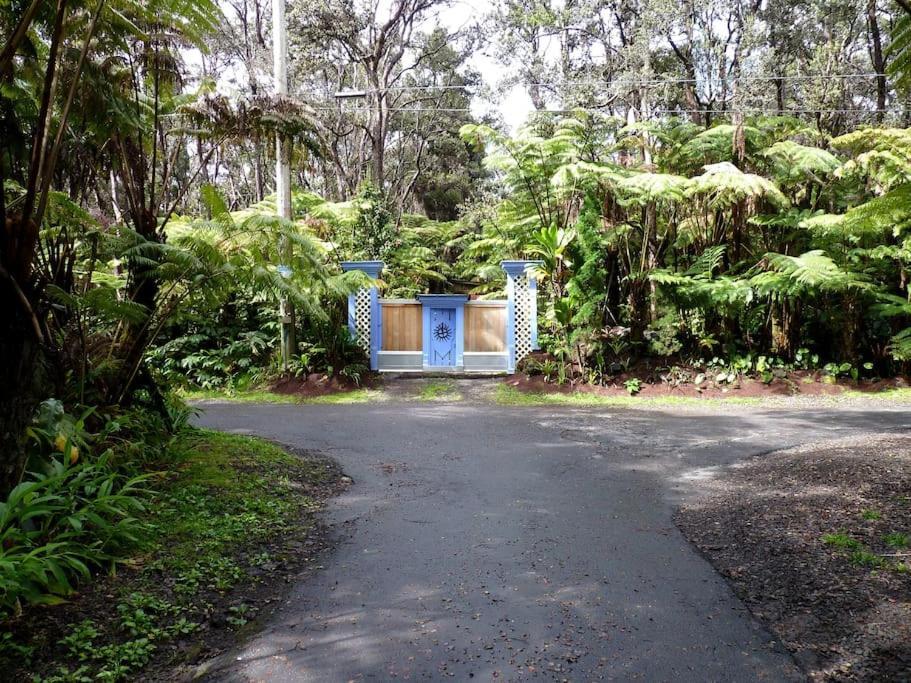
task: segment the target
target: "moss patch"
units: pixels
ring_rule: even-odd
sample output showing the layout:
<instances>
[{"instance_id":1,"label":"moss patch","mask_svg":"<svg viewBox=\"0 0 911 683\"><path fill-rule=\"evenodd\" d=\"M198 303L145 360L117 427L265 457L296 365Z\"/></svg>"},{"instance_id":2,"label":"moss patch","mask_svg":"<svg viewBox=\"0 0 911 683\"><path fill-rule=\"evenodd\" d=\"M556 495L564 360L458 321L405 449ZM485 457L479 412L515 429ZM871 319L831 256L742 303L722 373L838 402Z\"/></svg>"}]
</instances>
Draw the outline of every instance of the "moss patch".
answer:
<instances>
[{"instance_id":1,"label":"moss patch","mask_svg":"<svg viewBox=\"0 0 911 683\"><path fill-rule=\"evenodd\" d=\"M385 396L382 391L363 388L350 391L323 395L304 399L300 402L307 404L343 404L364 403L375 401L383 400Z\"/></svg>"},{"instance_id":2,"label":"moss patch","mask_svg":"<svg viewBox=\"0 0 911 683\"><path fill-rule=\"evenodd\" d=\"M845 391L841 396L845 398L860 398L881 400L898 403L898 404L911 403L911 388L891 388L873 392L869 392L854 390Z\"/></svg>"},{"instance_id":3,"label":"moss patch","mask_svg":"<svg viewBox=\"0 0 911 683\"><path fill-rule=\"evenodd\" d=\"M417 398L423 401L446 401L461 400L461 395L457 390L455 384L450 380L444 378L439 380L430 380L420 388Z\"/></svg>"},{"instance_id":4,"label":"moss patch","mask_svg":"<svg viewBox=\"0 0 911 683\"><path fill-rule=\"evenodd\" d=\"M246 390L242 391L220 390L186 390L181 392L181 397L188 401L218 401L264 403L293 404L302 402L299 396L274 393L267 390Z\"/></svg>"},{"instance_id":5,"label":"moss patch","mask_svg":"<svg viewBox=\"0 0 911 683\"><path fill-rule=\"evenodd\" d=\"M338 404L361 403L382 400L386 397L382 390L361 388L309 397L296 394L283 394L265 390L236 391L232 392L212 390L206 390L186 391L181 395L186 401L211 401L278 404Z\"/></svg>"}]
</instances>

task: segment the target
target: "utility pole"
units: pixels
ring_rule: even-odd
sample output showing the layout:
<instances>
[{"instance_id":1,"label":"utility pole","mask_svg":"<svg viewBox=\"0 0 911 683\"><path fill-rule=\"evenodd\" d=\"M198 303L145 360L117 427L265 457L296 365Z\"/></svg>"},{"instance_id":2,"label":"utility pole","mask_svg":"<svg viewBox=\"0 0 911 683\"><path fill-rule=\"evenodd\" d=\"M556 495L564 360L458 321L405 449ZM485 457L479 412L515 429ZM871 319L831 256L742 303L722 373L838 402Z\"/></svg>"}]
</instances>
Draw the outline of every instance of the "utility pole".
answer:
<instances>
[{"instance_id":1,"label":"utility pole","mask_svg":"<svg viewBox=\"0 0 911 683\"><path fill-rule=\"evenodd\" d=\"M285 11L285 0L273 0L273 39L274 93L277 100L288 96L287 45ZM290 157L291 148L290 143L280 131L276 131L276 202L278 217L287 220L292 220L291 194ZM296 352L295 315L293 303L285 297L280 300L281 344L282 368L287 371L291 359ZM292 247L290 241L283 238L279 246L281 263L279 270L283 277L291 277Z\"/></svg>"}]
</instances>

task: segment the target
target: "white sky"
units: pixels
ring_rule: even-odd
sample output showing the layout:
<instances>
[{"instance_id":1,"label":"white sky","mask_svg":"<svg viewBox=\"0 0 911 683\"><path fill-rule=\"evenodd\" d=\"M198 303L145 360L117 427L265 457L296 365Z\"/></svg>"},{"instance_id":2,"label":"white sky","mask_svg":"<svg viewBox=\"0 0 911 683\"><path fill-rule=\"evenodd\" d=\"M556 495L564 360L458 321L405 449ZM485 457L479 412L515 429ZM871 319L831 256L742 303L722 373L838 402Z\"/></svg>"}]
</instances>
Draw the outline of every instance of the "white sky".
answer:
<instances>
[{"instance_id":1,"label":"white sky","mask_svg":"<svg viewBox=\"0 0 911 683\"><path fill-rule=\"evenodd\" d=\"M473 102L472 113L477 116L492 112L500 114L509 128L513 131L520 126L534 109L530 98L522 86L515 86L510 89L496 102L484 101L477 97ZM435 18L441 26L452 32L464 28L481 19L484 15L492 10L493 3L483 0L454 0L451 6L443 8ZM494 88L507 74L507 69L495 59L481 46L469 61L470 67L480 73L485 84Z\"/></svg>"},{"instance_id":2,"label":"white sky","mask_svg":"<svg viewBox=\"0 0 911 683\"><path fill-rule=\"evenodd\" d=\"M520 126L534 109L531 100L522 86L514 86L493 102L477 96L472 103L472 112L477 118L486 114L498 114L512 131ZM422 30L428 31L438 24L451 33L468 27L482 19L484 15L492 10L493 3L483 0L453 0L452 4L429 16ZM507 69L489 54L482 44L469 61L469 67L480 73L485 86L495 89L507 75ZM245 88L244 79L239 71L230 70L218 77L218 90L226 94L238 94ZM183 57L191 67L200 67L200 56L197 50L184 50ZM384 9L388 8L389 0L380 0L379 18L384 16Z\"/></svg>"}]
</instances>

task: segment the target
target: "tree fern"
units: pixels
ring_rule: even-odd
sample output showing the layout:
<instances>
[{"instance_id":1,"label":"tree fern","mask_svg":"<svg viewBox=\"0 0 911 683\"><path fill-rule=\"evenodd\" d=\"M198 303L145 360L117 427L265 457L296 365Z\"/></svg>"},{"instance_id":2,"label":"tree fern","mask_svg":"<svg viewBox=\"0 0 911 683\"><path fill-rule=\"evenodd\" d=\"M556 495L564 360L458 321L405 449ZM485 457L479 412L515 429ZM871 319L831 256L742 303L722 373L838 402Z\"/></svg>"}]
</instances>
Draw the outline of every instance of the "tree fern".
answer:
<instances>
[{"instance_id":1,"label":"tree fern","mask_svg":"<svg viewBox=\"0 0 911 683\"><path fill-rule=\"evenodd\" d=\"M732 162L736 159L735 148L735 141L737 134L737 126L730 124L719 124L700 133L684 144L677 153L678 164L694 169L706 164L710 165L725 162ZM747 124L742 130L746 156L752 156L762 148L763 136L760 130Z\"/></svg>"},{"instance_id":2,"label":"tree fern","mask_svg":"<svg viewBox=\"0 0 911 683\"><path fill-rule=\"evenodd\" d=\"M904 12L899 14L891 33L891 42L887 50L888 64L887 71L894 78L896 86L906 92L911 89L911 15Z\"/></svg>"},{"instance_id":3,"label":"tree fern","mask_svg":"<svg viewBox=\"0 0 911 683\"><path fill-rule=\"evenodd\" d=\"M849 288L860 288L866 285L855 273L844 270L821 250L813 250L797 256L771 253L765 255L760 265L761 271L751 278L750 284L763 294L784 295L790 296L807 295L830 291L842 291Z\"/></svg>"},{"instance_id":4,"label":"tree fern","mask_svg":"<svg viewBox=\"0 0 911 683\"><path fill-rule=\"evenodd\" d=\"M643 172L630 175L617 181L615 188L622 201L642 206L652 202L666 202L671 203L683 201L688 183L687 179L681 176L668 174Z\"/></svg>"},{"instance_id":5,"label":"tree fern","mask_svg":"<svg viewBox=\"0 0 911 683\"><path fill-rule=\"evenodd\" d=\"M703 174L690 179L686 192L687 196L699 197L705 200L712 209L725 209L740 201L765 199L782 208L787 208L790 203L773 182L758 175L743 172L731 163L723 162L705 166Z\"/></svg>"},{"instance_id":6,"label":"tree fern","mask_svg":"<svg viewBox=\"0 0 911 683\"><path fill-rule=\"evenodd\" d=\"M791 140L780 141L763 151L761 155L771 162L773 175L783 183L790 184L810 180L822 185L827 177L840 167L840 162L834 155L823 149L801 145Z\"/></svg>"},{"instance_id":7,"label":"tree fern","mask_svg":"<svg viewBox=\"0 0 911 683\"><path fill-rule=\"evenodd\" d=\"M878 129L868 128L852 132L832 140L831 144L833 148L843 150L852 154L854 158L846 162L838 173L844 176L858 175L869 178L882 191L887 191L899 185L911 183L911 129Z\"/></svg>"}]
</instances>

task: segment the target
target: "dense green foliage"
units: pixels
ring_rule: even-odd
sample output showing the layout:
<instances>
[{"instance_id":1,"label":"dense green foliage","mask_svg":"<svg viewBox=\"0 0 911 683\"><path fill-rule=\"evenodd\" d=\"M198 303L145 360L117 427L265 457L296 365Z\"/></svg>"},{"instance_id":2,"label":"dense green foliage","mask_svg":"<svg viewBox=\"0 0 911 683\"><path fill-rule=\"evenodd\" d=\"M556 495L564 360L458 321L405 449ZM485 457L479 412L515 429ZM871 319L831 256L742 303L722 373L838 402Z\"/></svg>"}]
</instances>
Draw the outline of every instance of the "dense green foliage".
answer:
<instances>
[{"instance_id":1,"label":"dense green foliage","mask_svg":"<svg viewBox=\"0 0 911 683\"><path fill-rule=\"evenodd\" d=\"M793 361L801 349L810 349L823 363L872 361L881 372L894 371L907 357L907 229L911 206L907 200L911 137L904 129L865 129L829 140L795 120L782 118L748 120L743 126L722 123L706 130L678 120L632 126L582 115L560 120L544 120L509 139L491 128L474 126L463 128L465 139L489 146L488 166L503 178L509 194L468 253L484 253L478 272L489 272L499 258L524 256L539 259L549 349L579 372L601 374L636 355L691 359L753 354Z\"/></svg>"},{"instance_id":2,"label":"dense green foliage","mask_svg":"<svg viewBox=\"0 0 911 683\"><path fill-rule=\"evenodd\" d=\"M498 202L465 207L462 219L443 223L405 214L397 222L372 188L352 203L335 204L303 192L295 196L302 228L338 259L381 258L387 263L382 285L388 297L457 288L501 297L504 283L499 261L512 257L539 260L542 341L555 358L551 374L600 381L629 367L636 358L653 357L659 365L711 366L714 375L748 371L764 377L776 367L817 367L834 376L897 372L908 356L907 232L911 137L905 129L864 129L830 140L793 118L762 118L704 128L676 119L634 126L581 113L570 118L543 118L511 138L487 126L466 126L462 132L466 143L486 150L488 170L504 189ZM239 292L231 314L237 316L231 344L217 344L219 358L195 354L179 336L161 354L162 367L177 361L205 388L219 384L208 377L207 362L220 364L225 378L248 372L236 363L261 366L273 316L258 315L252 291ZM225 336L217 322L227 310L221 302L207 315L197 315L196 322L209 329L208 341ZM304 342L323 349L329 330L344 327L339 316L326 328L301 329Z\"/></svg>"},{"instance_id":3,"label":"dense green foliage","mask_svg":"<svg viewBox=\"0 0 911 683\"><path fill-rule=\"evenodd\" d=\"M151 505L163 502L158 471L167 479L184 465L173 449L185 417L169 390L243 389L327 375L358 385L368 376L365 354L347 334L345 296L368 283L362 274L340 271L345 259L383 259L382 293L393 298L447 290L502 297L502 259L537 259L543 353L525 366L556 381L604 382L616 374L630 396L641 392L644 380L627 374L639 362L656 368L665 382L728 383L748 371L766 380L789 368L819 369L830 379L904 372L910 359L911 139L905 110L911 32L907 17L880 3L768 2L756 11L740 0L690 2L682 13L661 0L566 2L501 0L474 26L451 31L432 23L442 0L289 2L293 94L287 98L267 98L269 34L264 0L206 0L20 0L0 3L0 500L0 610L13 620L31 603L59 603L95 571L113 568L150 539L190 543L164 534L162 524L204 536L213 553L248 526L277 524L252 496L290 510L258 488L235 490L245 514L214 530L190 513L198 482L191 479L149 520ZM480 42L492 46L510 72L502 85L522 84L538 113L513 134L495 116L475 117L482 79L469 60ZM74 631L69 645L106 678L125 677L151 655L157 626L129 626L136 610L172 615L168 605L123 597L121 628L138 632L126 649L91 654L95 624ZM270 193L275 136L292 143L293 217L280 220ZM294 305L298 346L286 372L276 360L280 300ZM209 573L239 576L229 562L201 567L185 556L188 585ZM354 104L334 100L335 90L366 87ZM221 92L226 72L243 80L238 92ZM190 626L171 620L169 638ZM225 512L205 499L205 513Z\"/></svg>"},{"instance_id":4,"label":"dense green foliage","mask_svg":"<svg viewBox=\"0 0 911 683\"><path fill-rule=\"evenodd\" d=\"M130 528L141 527L141 537L123 548L141 560L109 586L101 609L82 611L83 617L61 631L42 629L34 618L23 625L32 631L7 633L0 643L0 659L10 676L38 675L45 681L103 680L134 680L157 652L201 629L219 598L241 585L255 586L262 568L284 563L289 546L306 535L315 500L299 491L331 482L332 474L323 463L292 456L273 444L247 437L187 429L147 453L159 474L142 482L144 508L131 515L117 514L123 500L132 500L135 508L139 499L121 480L113 494L92 493L91 481L120 477L109 472L103 477L87 474L103 466L97 462L89 466L65 468L67 478L81 480L79 495L66 498L80 503L76 511L64 513L49 495L43 479L27 485L40 494L48 510L39 515L41 530L50 541L32 563L53 576L51 560L69 543L81 557ZM249 599L225 609L225 628L236 631L253 618L260 606ZM19 591L23 601L33 596L40 602L59 602L71 592L60 585L42 596ZM9 552L4 557L3 577L11 576L11 565L22 573L29 567ZM72 584L86 577L58 560L62 580ZM118 519L119 534L94 526L97 517ZM26 515L40 504L36 496L28 507L11 498L10 503ZM82 522L81 537L72 541L72 525ZM44 523L53 516L64 531ZM15 594L9 585L4 585L4 600Z\"/></svg>"},{"instance_id":5,"label":"dense green foliage","mask_svg":"<svg viewBox=\"0 0 911 683\"><path fill-rule=\"evenodd\" d=\"M139 520L147 510L146 477L158 467L171 468L162 457L184 414L174 410L168 384L188 374L190 383L223 383L248 367L264 365L272 338L266 322L281 298L295 303L301 324L324 334L319 354L311 348L306 363L335 364L341 372L354 353L338 322L346 294L361 285L358 274L343 275L329 250L302 225L276 218L273 205L259 205L232 216L215 190L203 182L216 151L228 141L269 127L262 114L204 106L209 82L188 85L187 50L203 50L223 17L214 2L178 1L36 2L0 3L0 141L0 356L0 496L4 501L0 517L0 604L5 618L17 615L28 603L60 601L95 570L111 569L131 553L147 530ZM288 273L278 271L280 244L294 245ZM207 218L181 222L177 214L189 205ZM287 134L304 139L309 128L289 125ZM237 331L241 348L221 349ZM220 367L214 369L206 354L219 355ZM240 298L238 317L231 318L231 305ZM211 312L224 310L223 320L211 320ZM161 342L175 344L156 357Z\"/></svg>"},{"instance_id":6,"label":"dense green foliage","mask_svg":"<svg viewBox=\"0 0 911 683\"><path fill-rule=\"evenodd\" d=\"M346 295L367 281L359 272L341 273L332 245L324 243L306 221L283 221L275 217L270 201L232 214L214 191L207 191L207 203L212 219L176 220L171 227L171 244L206 256L208 273L218 273L219 277L208 277L202 287L185 289L185 298L163 324L148 359L168 384L180 387L194 386L204 388L264 381L281 373L277 362L273 362L279 298L284 297L293 302L298 314L300 349L291 369L299 374L332 369L338 373L353 365L363 368L364 354L349 338L344 316ZM293 244L293 257L282 264L291 270L281 274L276 265L281 242ZM306 206L315 207L313 196L299 193L295 202L296 210L307 216ZM349 373L360 372L357 367L350 367Z\"/></svg>"},{"instance_id":7,"label":"dense green foliage","mask_svg":"<svg viewBox=\"0 0 911 683\"><path fill-rule=\"evenodd\" d=\"M93 570L114 566L150 536L149 505L152 499L150 466L159 464L171 441L164 421L146 412L128 411L102 418L90 409L77 419L66 413L58 400L43 401L35 422L29 430L29 458L21 481L0 506L0 616L7 618L21 613L26 604L57 604L73 593L78 582L89 579ZM183 422L188 414L181 409L173 409L171 424ZM138 441L125 441L125 435Z\"/></svg>"}]
</instances>

